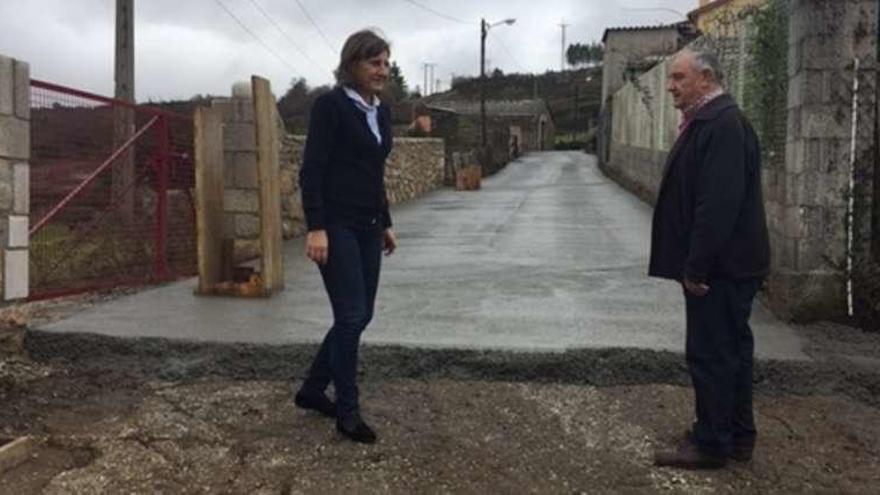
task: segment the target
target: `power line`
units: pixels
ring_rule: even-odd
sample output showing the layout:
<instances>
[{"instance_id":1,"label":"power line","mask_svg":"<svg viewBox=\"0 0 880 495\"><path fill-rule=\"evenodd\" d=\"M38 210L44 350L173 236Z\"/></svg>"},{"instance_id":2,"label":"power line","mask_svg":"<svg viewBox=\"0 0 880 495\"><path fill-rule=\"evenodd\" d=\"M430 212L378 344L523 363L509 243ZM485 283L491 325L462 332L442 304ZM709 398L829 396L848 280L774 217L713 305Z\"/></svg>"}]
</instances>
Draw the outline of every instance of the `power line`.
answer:
<instances>
[{"instance_id":1,"label":"power line","mask_svg":"<svg viewBox=\"0 0 880 495\"><path fill-rule=\"evenodd\" d=\"M435 15L450 21L462 24L472 24L462 20L448 15L433 9L420 3L413 0L402 0L408 3L422 9Z\"/></svg>"},{"instance_id":2,"label":"power line","mask_svg":"<svg viewBox=\"0 0 880 495\"><path fill-rule=\"evenodd\" d=\"M292 39L270 15L254 0L248 0L259 12L262 16L270 22L293 47L311 63L322 70L328 71L330 70L310 57L307 52L300 47L295 40Z\"/></svg>"},{"instance_id":3,"label":"power line","mask_svg":"<svg viewBox=\"0 0 880 495\"><path fill-rule=\"evenodd\" d=\"M300 0L295 0L300 9L308 20L317 31L321 37L333 53L335 54L337 50L329 40L322 30L309 13L305 7Z\"/></svg>"},{"instance_id":4,"label":"power line","mask_svg":"<svg viewBox=\"0 0 880 495\"><path fill-rule=\"evenodd\" d=\"M490 30L489 34L497 41L508 56L520 70L523 73L527 73L526 69L522 66L518 60L507 47L506 45L500 37L494 34Z\"/></svg>"},{"instance_id":5,"label":"power line","mask_svg":"<svg viewBox=\"0 0 880 495\"><path fill-rule=\"evenodd\" d=\"M294 73L301 72L301 71L293 67L249 28L224 4L219 0L214 1L231 17L235 20L238 25L248 33L283 64Z\"/></svg>"}]
</instances>

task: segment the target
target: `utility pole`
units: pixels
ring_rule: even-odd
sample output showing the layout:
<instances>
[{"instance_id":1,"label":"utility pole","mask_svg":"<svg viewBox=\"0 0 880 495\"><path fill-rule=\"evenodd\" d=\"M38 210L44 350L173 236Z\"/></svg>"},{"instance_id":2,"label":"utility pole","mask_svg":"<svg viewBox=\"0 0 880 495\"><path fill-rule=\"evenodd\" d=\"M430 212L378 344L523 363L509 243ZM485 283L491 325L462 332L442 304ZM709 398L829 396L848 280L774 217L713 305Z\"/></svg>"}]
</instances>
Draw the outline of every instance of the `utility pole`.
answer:
<instances>
[{"instance_id":1,"label":"utility pole","mask_svg":"<svg viewBox=\"0 0 880 495\"><path fill-rule=\"evenodd\" d=\"M486 117L486 79L485 70L486 66L485 51L485 47L488 30L492 27L504 24L509 25L514 25L516 18L508 18L492 24L487 23L485 19L481 17L480 30L480 103L481 127L481 143L484 148L487 142Z\"/></svg>"},{"instance_id":2,"label":"utility pole","mask_svg":"<svg viewBox=\"0 0 880 495\"><path fill-rule=\"evenodd\" d=\"M561 28L561 71L565 71L566 59L565 53L566 49L566 29L569 25L562 20L559 25Z\"/></svg>"},{"instance_id":3,"label":"utility pole","mask_svg":"<svg viewBox=\"0 0 880 495\"><path fill-rule=\"evenodd\" d=\"M434 92L434 68L437 64L436 63L424 62L423 64L424 92L424 96L428 96Z\"/></svg>"},{"instance_id":4,"label":"utility pole","mask_svg":"<svg viewBox=\"0 0 880 495\"><path fill-rule=\"evenodd\" d=\"M481 18L481 22L480 26L481 30L480 70L480 105L481 127L481 144L484 148L487 144L486 115L486 89L485 66L485 45L488 29L487 24L484 18Z\"/></svg>"},{"instance_id":5,"label":"utility pole","mask_svg":"<svg viewBox=\"0 0 880 495\"><path fill-rule=\"evenodd\" d=\"M574 132L573 141L577 139L577 136L579 128L579 87L575 81L574 92L574 101L573 116L574 122L573 126Z\"/></svg>"},{"instance_id":6,"label":"utility pole","mask_svg":"<svg viewBox=\"0 0 880 495\"><path fill-rule=\"evenodd\" d=\"M131 103L135 103L134 72L134 0L116 0L115 63L115 98ZM120 210L125 220L132 220L134 212L134 188L130 186L134 180L134 151L129 149L112 169L111 201L118 198ZM116 105L114 109L114 146L119 147L129 140L134 135L135 122L133 109Z\"/></svg>"},{"instance_id":7,"label":"utility pole","mask_svg":"<svg viewBox=\"0 0 880 495\"><path fill-rule=\"evenodd\" d=\"M436 86L434 83L435 79L434 78L434 69L437 65L435 63L431 63L430 65L429 63L430 69L430 78L432 86L431 87L431 94L435 93L436 91Z\"/></svg>"},{"instance_id":8,"label":"utility pole","mask_svg":"<svg viewBox=\"0 0 880 495\"><path fill-rule=\"evenodd\" d=\"M429 64L427 63L423 63L423 76L424 82L423 86L424 90L423 96L428 96L429 94L428 75L428 68Z\"/></svg>"}]
</instances>

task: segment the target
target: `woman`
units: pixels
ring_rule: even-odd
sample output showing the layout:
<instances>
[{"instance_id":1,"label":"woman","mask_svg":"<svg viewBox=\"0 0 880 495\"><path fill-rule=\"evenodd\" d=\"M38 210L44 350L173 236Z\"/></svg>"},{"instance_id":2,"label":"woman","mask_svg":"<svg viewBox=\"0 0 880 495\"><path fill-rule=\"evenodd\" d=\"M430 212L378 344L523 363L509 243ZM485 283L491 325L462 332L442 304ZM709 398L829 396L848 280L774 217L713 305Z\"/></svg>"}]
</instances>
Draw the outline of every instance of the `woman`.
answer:
<instances>
[{"instance_id":1,"label":"woman","mask_svg":"<svg viewBox=\"0 0 880 495\"><path fill-rule=\"evenodd\" d=\"M334 321L325 338L295 401L299 407L314 410L335 418L337 430L355 442L372 443L377 437L360 415L356 374L360 335L372 318L378 283L382 250L389 256L398 245L390 218L384 183L385 160L392 147L390 109L377 98L389 79L390 45L373 31L365 30L351 35L344 45L336 73L337 87L317 99L312 109L300 178L303 204L307 224L306 255L318 265L332 308ZM332 380L336 393L336 404L326 397L325 390Z\"/></svg>"}]
</instances>

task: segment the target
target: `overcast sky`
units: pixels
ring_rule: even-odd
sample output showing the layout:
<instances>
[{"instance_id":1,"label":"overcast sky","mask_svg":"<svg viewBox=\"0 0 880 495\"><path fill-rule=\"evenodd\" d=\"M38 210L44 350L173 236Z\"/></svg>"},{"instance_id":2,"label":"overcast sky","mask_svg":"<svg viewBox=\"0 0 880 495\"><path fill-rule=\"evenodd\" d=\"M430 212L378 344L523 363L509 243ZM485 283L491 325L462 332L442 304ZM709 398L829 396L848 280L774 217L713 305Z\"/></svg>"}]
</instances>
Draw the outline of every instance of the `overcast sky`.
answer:
<instances>
[{"instance_id":1,"label":"overcast sky","mask_svg":"<svg viewBox=\"0 0 880 495\"><path fill-rule=\"evenodd\" d=\"M232 83L258 73L270 79L276 94L283 94L294 78L305 77L311 86L330 83L340 47L348 34L365 27L378 27L392 43L392 59L399 64L410 87L423 85L423 62L435 63L435 79L441 79L441 89L448 88L451 75L477 75L479 68L479 18L484 17L490 22L516 17L516 24L492 27L487 43L487 63L506 72L542 72L560 67L561 21L567 23L567 42L599 41L606 27L661 24L681 19L674 11L686 13L697 6L698 0L308 0L298 0L329 41L325 41L294 0L135 0L136 32L136 90L138 101L185 98L198 94L228 95ZM0 0L0 53L30 62L32 77L107 95L113 92L114 0ZM247 31L219 5L225 5L255 36Z\"/></svg>"}]
</instances>

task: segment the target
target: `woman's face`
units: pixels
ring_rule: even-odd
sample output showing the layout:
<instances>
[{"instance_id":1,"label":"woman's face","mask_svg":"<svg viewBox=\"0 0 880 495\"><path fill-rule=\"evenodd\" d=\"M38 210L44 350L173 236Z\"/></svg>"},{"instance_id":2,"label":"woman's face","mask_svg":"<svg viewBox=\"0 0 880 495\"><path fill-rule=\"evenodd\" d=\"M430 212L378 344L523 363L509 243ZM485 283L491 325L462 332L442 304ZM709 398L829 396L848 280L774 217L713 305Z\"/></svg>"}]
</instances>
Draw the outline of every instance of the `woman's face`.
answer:
<instances>
[{"instance_id":1,"label":"woman's face","mask_svg":"<svg viewBox=\"0 0 880 495\"><path fill-rule=\"evenodd\" d=\"M358 90L369 93L374 95L382 92L384 89L389 77L389 56L388 52L383 52L377 56L357 62L353 70L354 82Z\"/></svg>"}]
</instances>

